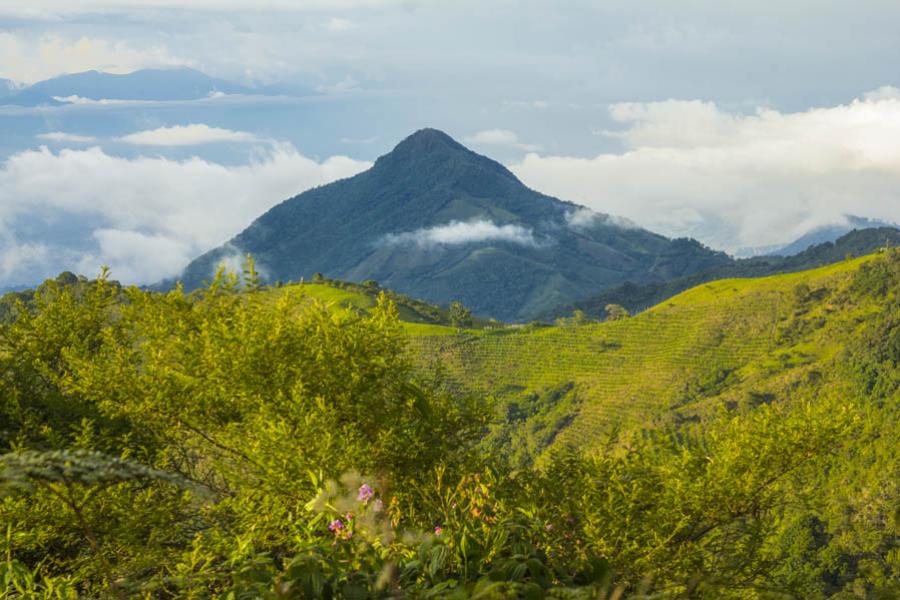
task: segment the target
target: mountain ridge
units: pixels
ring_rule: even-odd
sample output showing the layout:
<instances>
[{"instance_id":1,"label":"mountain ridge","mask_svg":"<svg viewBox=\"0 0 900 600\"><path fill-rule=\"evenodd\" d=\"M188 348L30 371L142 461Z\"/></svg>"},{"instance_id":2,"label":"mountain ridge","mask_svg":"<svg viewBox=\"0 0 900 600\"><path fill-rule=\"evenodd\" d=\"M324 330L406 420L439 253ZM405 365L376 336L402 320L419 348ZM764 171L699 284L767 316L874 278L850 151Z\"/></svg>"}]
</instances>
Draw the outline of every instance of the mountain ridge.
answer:
<instances>
[{"instance_id":1,"label":"mountain ridge","mask_svg":"<svg viewBox=\"0 0 900 600\"><path fill-rule=\"evenodd\" d=\"M730 278L757 278L812 269L839 262L849 256L859 256L869 254L885 247L900 247L900 230L894 226L853 230L832 242L824 242L810 247L799 253L788 256L770 255L735 260L728 264L718 265L712 269L665 282L640 285L630 282L611 288L567 306L561 306L540 316L542 320L551 321L556 318L570 314L575 310L583 311L590 318L601 318L605 316L605 307L609 304L619 304L633 312L639 312L654 306L688 289L712 281Z\"/></svg>"}]
</instances>

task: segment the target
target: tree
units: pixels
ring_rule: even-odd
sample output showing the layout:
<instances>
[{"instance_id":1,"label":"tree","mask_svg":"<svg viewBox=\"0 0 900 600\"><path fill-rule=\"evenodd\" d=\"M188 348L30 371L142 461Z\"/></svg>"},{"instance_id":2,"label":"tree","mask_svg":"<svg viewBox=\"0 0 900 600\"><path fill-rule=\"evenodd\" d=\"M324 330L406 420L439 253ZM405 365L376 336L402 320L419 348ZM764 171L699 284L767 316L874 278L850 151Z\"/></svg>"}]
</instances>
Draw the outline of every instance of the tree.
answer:
<instances>
[{"instance_id":1,"label":"tree","mask_svg":"<svg viewBox=\"0 0 900 600\"><path fill-rule=\"evenodd\" d=\"M575 309L571 317L561 317L556 320L555 324L560 327L578 326L587 324L591 322L584 311L577 309Z\"/></svg>"},{"instance_id":2,"label":"tree","mask_svg":"<svg viewBox=\"0 0 900 600\"><path fill-rule=\"evenodd\" d=\"M622 306L618 304L607 304L605 308L606 318L607 321L612 321L624 319L630 316L630 312Z\"/></svg>"},{"instance_id":3,"label":"tree","mask_svg":"<svg viewBox=\"0 0 900 600\"><path fill-rule=\"evenodd\" d=\"M456 301L451 303L449 312L450 320L453 327L460 328L465 327L471 323L471 311L460 302Z\"/></svg>"}]
</instances>

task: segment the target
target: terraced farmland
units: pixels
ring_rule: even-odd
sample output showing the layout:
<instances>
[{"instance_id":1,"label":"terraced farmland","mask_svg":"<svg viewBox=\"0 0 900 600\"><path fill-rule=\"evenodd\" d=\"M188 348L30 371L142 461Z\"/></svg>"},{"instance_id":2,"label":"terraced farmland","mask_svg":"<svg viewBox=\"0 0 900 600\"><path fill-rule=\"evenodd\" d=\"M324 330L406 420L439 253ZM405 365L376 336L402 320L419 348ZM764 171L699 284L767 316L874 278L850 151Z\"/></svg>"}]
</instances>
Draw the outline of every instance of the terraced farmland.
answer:
<instances>
[{"instance_id":1,"label":"terraced farmland","mask_svg":"<svg viewBox=\"0 0 900 600\"><path fill-rule=\"evenodd\" d=\"M582 326L510 329L491 332L465 332L453 335L411 335L410 347L424 370L440 369L451 387L459 391L492 395L501 399L572 383L582 408L559 439L584 444L600 441L612 427L637 428L660 425L696 416L696 406L728 389L757 382L772 374L766 365L773 362L781 367L803 366L834 353L825 341L800 347L801 340L786 340L781 332L797 310L796 289L801 284L812 290L837 290L867 257L805 272L757 279L722 280L698 286L630 319Z\"/></svg>"}]
</instances>

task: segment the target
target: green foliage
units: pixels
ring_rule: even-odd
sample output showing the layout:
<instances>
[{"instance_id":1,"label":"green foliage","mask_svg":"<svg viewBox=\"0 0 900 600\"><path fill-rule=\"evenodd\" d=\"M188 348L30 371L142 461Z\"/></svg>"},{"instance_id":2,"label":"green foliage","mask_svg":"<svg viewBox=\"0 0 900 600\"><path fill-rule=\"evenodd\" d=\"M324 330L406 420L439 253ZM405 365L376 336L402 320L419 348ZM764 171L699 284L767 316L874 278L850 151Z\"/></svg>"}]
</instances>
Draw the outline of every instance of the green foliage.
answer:
<instances>
[{"instance_id":1,"label":"green foliage","mask_svg":"<svg viewBox=\"0 0 900 600\"><path fill-rule=\"evenodd\" d=\"M604 312L606 316L606 320L611 321L621 320L630 316L629 312L623 307L617 304L609 304L604 307Z\"/></svg>"},{"instance_id":2,"label":"green foliage","mask_svg":"<svg viewBox=\"0 0 900 600\"><path fill-rule=\"evenodd\" d=\"M405 335L396 306L384 294L366 311L337 310L311 299L258 286L252 261L241 278L220 272L208 287L188 295L179 289L163 294L116 286L107 280L46 283L0 329L0 521L5 527L0 598L132 597L159 598L736 598L891 598L900 593L900 473L897 377L897 254L891 252L817 273L762 282L724 282L694 290L665 306L629 319L574 327L468 332L435 339ZM597 400L613 393L639 416L579 439L590 412L609 408ZM778 337L778 326L823 315L827 323ZM422 377L426 357L439 355L448 377ZM482 385L493 405L449 380L457 377ZM657 404L637 407L638 382ZM558 369L545 379L534 372L536 363ZM633 344L648 354L638 362L628 357ZM669 416L654 427L639 413ZM487 364L483 348L506 352Z\"/></svg>"},{"instance_id":3,"label":"green foliage","mask_svg":"<svg viewBox=\"0 0 900 600\"><path fill-rule=\"evenodd\" d=\"M450 322L453 327L460 328L466 327L471 323L472 319L471 311L460 302L451 302L449 309L449 314Z\"/></svg>"},{"instance_id":4,"label":"green foliage","mask_svg":"<svg viewBox=\"0 0 900 600\"><path fill-rule=\"evenodd\" d=\"M570 317L561 317L555 320L555 325L558 327L576 327L590 323L591 321L583 311L575 309Z\"/></svg>"}]
</instances>

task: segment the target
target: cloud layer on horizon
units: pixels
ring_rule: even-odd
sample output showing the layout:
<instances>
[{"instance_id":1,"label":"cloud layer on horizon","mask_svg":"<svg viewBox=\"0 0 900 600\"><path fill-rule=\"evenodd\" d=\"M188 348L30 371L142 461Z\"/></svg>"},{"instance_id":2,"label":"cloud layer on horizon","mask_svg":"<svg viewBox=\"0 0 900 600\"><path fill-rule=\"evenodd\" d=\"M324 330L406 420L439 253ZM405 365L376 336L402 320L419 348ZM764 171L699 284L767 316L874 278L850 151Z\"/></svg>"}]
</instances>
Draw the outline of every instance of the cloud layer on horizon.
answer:
<instances>
[{"instance_id":1,"label":"cloud layer on horizon","mask_svg":"<svg viewBox=\"0 0 900 600\"><path fill-rule=\"evenodd\" d=\"M338 155L319 162L302 155L291 146L284 144L258 150L257 158L243 165L228 166L196 158L178 161L160 157L124 158L108 154L100 147L54 152L44 147L15 154L0 169L0 285L29 283L67 269L87 274L97 274L101 265L111 266L114 277L126 283L149 283L178 274L189 260L235 235L271 206L309 188L366 170L370 164ZM80 246L41 233L41 228L49 229L67 221L88 223ZM29 237L23 234L25 228L33 232Z\"/></svg>"},{"instance_id":2,"label":"cloud layer on horizon","mask_svg":"<svg viewBox=\"0 0 900 600\"><path fill-rule=\"evenodd\" d=\"M610 106L610 115L623 129L595 133L619 139L625 147L620 153L603 153L592 158L530 154L509 168L532 188L586 205L596 211L625 217L655 231L674 236L691 235L715 247L730 250L789 242L819 225L841 222L848 213L900 223L900 89L885 87L843 105L791 113L762 108L748 115L728 111L711 102L672 100L644 103L621 103Z\"/></svg>"}]
</instances>

